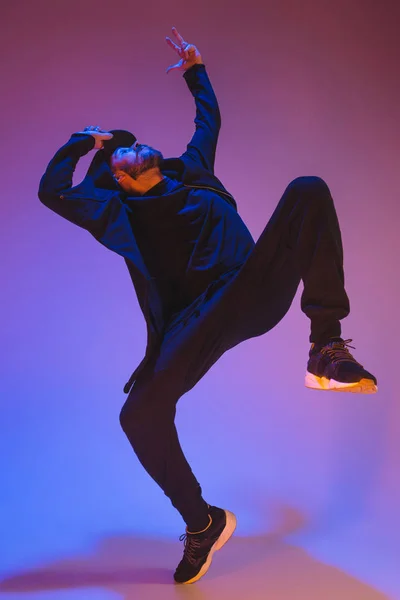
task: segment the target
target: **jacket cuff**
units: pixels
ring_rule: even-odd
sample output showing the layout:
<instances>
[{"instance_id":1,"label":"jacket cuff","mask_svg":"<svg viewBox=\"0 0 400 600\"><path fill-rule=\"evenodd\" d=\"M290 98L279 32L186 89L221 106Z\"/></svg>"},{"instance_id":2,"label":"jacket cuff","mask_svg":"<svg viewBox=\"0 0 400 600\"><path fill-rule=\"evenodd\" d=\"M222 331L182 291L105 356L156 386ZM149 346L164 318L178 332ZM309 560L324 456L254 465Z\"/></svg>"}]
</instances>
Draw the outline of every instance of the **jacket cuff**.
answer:
<instances>
[{"instance_id":1,"label":"jacket cuff","mask_svg":"<svg viewBox=\"0 0 400 600\"><path fill-rule=\"evenodd\" d=\"M75 148L79 149L82 153L82 155L87 153L94 148L95 144L95 140L93 136L89 134L75 133L71 135L70 139L67 143L68 146L73 144Z\"/></svg>"},{"instance_id":2,"label":"jacket cuff","mask_svg":"<svg viewBox=\"0 0 400 600\"><path fill-rule=\"evenodd\" d=\"M205 66L206 65L197 63L184 72L183 76L188 83L193 80L194 80L198 71L205 71Z\"/></svg>"}]
</instances>

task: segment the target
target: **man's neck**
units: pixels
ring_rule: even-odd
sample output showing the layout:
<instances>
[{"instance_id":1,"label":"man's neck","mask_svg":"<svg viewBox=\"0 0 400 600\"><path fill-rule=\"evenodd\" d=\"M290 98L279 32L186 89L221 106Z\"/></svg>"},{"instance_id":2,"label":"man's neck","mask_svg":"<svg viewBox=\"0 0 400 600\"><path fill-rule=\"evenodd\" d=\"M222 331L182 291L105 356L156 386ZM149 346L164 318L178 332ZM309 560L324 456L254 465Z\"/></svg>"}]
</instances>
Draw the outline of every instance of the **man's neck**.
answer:
<instances>
[{"instance_id":1,"label":"man's neck","mask_svg":"<svg viewBox=\"0 0 400 600\"><path fill-rule=\"evenodd\" d=\"M135 181L134 185L136 193L143 195L147 192L153 187L163 180L164 178L161 172L158 168L150 169L144 173L141 174Z\"/></svg>"}]
</instances>

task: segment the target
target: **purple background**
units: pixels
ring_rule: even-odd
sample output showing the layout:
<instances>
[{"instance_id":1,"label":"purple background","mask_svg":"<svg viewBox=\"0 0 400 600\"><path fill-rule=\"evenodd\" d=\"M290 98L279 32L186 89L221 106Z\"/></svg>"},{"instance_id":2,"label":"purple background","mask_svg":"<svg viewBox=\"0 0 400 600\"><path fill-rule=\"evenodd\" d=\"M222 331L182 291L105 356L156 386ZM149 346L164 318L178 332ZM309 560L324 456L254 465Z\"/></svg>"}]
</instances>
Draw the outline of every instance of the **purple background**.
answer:
<instances>
[{"instance_id":1,"label":"purple background","mask_svg":"<svg viewBox=\"0 0 400 600\"><path fill-rule=\"evenodd\" d=\"M298 295L288 316L270 333L228 352L179 406L178 426L183 446L208 500L238 513L238 536L255 536L271 530L282 509L294 511L304 523L292 541L327 562L390 594L400 593L398 576L400 480L400 411L398 387L399 293L399 85L398 2L363 0L204 1L200 3L70 0L17 1L2 8L1 37L1 213L1 251L2 311L0 435L0 572L14 572L79 553L114 534L173 539L183 531L180 517L138 463L119 427L118 414L124 400L121 387L144 353L145 327L124 262L95 242L90 235L50 212L37 199L38 182L52 154L76 131L87 125L132 129L141 141L160 149L166 157L181 154L193 131L194 105L180 73L164 73L175 57L164 41L172 25L199 47L220 103L223 122L215 171L238 201L239 212L257 239L288 182L301 174L325 177L336 203L344 241L346 283L353 311L343 324L343 335L354 338L355 356L380 379L377 396L318 394L302 387L308 349L308 319L300 312ZM92 154L77 169L76 183L82 176ZM59 598L90 598L87 590L82 596L63 593Z\"/></svg>"}]
</instances>

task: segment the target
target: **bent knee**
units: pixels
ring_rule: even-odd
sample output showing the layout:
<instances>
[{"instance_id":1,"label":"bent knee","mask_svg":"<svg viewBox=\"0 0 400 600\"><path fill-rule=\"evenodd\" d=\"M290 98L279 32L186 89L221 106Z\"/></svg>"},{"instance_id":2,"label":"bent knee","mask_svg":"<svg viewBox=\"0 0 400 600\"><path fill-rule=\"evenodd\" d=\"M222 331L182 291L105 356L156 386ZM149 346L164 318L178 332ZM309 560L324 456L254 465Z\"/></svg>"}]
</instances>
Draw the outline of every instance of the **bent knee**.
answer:
<instances>
[{"instance_id":1,"label":"bent knee","mask_svg":"<svg viewBox=\"0 0 400 600\"><path fill-rule=\"evenodd\" d=\"M315 188L329 189L325 181L321 177L317 176L301 176L294 179L289 185L289 187Z\"/></svg>"},{"instance_id":2,"label":"bent knee","mask_svg":"<svg viewBox=\"0 0 400 600\"><path fill-rule=\"evenodd\" d=\"M119 421L122 428L125 433L133 434L136 430L142 432L158 427L161 422L174 421L175 415L176 405L179 395L173 389L169 389L157 378L144 387L133 388L120 412Z\"/></svg>"},{"instance_id":3,"label":"bent knee","mask_svg":"<svg viewBox=\"0 0 400 600\"><path fill-rule=\"evenodd\" d=\"M315 176L304 176L296 178L292 181L288 188L290 190L294 193L300 202L305 203L310 207L312 206L315 210L319 210L329 205L331 208L333 201L329 188L326 183L322 178Z\"/></svg>"},{"instance_id":4,"label":"bent knee","mask_svg":"<svg viewBox=\"0 0 400 600\"><path fill-rule=\"evenodd\" d=\"M122 429L125 433L129 427L129 423L131 422L131 418L128 403L126 402L123 406L120 412L119 417L119 422Z\"/></svg>"},{"instance_id":5,"label":"bent knee","mask_svg":"<svg viewBox=\"0 0 400 600\"><path fill-rule=\"evenodd\" d=\"M134 402L127 400L120 411L119 420L121 427L125 433L132 433L135 429L141 430L145 429L147 424L152 420L152 412L145 405L138 402Z\"/></svg>"}]
</instances>

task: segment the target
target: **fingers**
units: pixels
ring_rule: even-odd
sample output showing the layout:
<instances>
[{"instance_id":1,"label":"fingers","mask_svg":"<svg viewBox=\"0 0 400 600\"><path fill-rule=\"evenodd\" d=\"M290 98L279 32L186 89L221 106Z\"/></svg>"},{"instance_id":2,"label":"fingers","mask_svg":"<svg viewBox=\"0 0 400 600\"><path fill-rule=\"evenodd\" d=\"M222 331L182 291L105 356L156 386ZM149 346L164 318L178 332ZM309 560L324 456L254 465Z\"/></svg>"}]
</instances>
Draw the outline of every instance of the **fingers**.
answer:
<instances>
[{"instance_id":1,"label":"fingers","mask_svg":"<svg viewBox=\"0 0 400 600\"><path fill-rule=\"evenodd\" d=\"M175 44L169 37L166 37L167 44L175 51L179 54L180 52L180 47Z\"/></svg>"},{"instance_id":2,"label":"fingers","mask_svg":"<svg viewBox=\"0 0 400 600\"><path fill-rule=\"evenodd\" d=\"M121 184L127 177L127 173L121 170L118 170L113 173L113 176L115 180L118 184Z\"/></svg>"},{"instance_id":3,"label":"fingers","mask_svg":"<svg viewBox=\"0 0 400 600\"><path fill-rule=\"evenodd\" d=\"M196 54L196 48L195 46L191 44L187 44L185 47L185 56L186 60L191 61L189 60L193 59Z\"/></svg>"},{"instance_id":4,"label":"fingers","mask_svg":"<svg viewBox=\"0 0 400 600\"><path fill-rule=\"evenodd\" d=\"M169 66L166 71L167 75L171 70L179 69L181 68L184 62L184 60L180 60L179 62L174 65Z\"/></svg>"},{"instance_id":5,"label":"fingers","mask_svg":"<svg viewBox=\"0 0 400 600\"><path fill-rule=\"evenodd\" d=\"M109 131L101 129L99 126L87 126L89 127L85 127L83 131L89 134L97 134L101 137L102 136L106 139L110 139L114 136Z\"/></svg>"},{"instance_id":6,"label":"fingers","mask_svg":"<svg viewBox=\"0 0 400 600\"><path fill-rule=\"evenodd\" d=\"M195 46L184 41L183 37L179 33L175 27L173 27L172 32L175 38L177 43L174 42L171 38L167 36L166 39L167 44L178 54L181 60L177 63L168 67L166 72L169 73L169 71L182 68L184 64L188 61L193 58L196 53L196 48Z\"/></svg>"},{"instance_id":7,"label":"fingers","mask_svg":"<svg viewBox=\"0 0 400 600\"><path fill-rule=\"evenodd\" d=\"M174 43L169 37L165 37L168 44L174 51L178 53L181 58L187 60L189 56L187 51L190 46L187 42L185 42L183 38L176 29L174 26L172 29L173 34L175 37L178 44Z\"/></svg>"},{"instance_id":8,"label":"fingers","mask_svg":"<svg viewBox=\"0 0 400 600\"><path fill-rule=\"evenodd\" d=\"M102 129L98 126L87 126L89 127L85 127L84 130L86 132L92 132L103 133L107 133L106 131Z\"/></svg>"},{"instance_id":9,"label":"fingers","mask_svg":"<svg viewBox=\"0 0 400 600\"><path fill-rule=\"evenodd\" d=\"M186 43L175 27L172 27L172 31L180 47L183 48L184 45L186 45Z\"/></svg>"},{"instance_id":10,"label":"fingers","mask_svg":"<svg viewBox=\"0 0 400 600\"><path fill-rule=\"evenodd\" d=\"M103 141L109 140L113 138L113 134L100 128L99 126L89 126L77 133L82 133L93 136L95 140L95 144L94 149L101 149L103 146Z\"/></svg>"},{"instance_id":11,"label":"fingers","mask_svg":"<svg viewBox=\"0 0 400 600\"><path fill-rule=\"evenodd\" d=\"M188 54L187 49L189 46L189 44L185 44L182 48L177 45L168 37L166 37L167 44L182 58L187 60L189 55Z\"/></svg>"}]
</instances>

